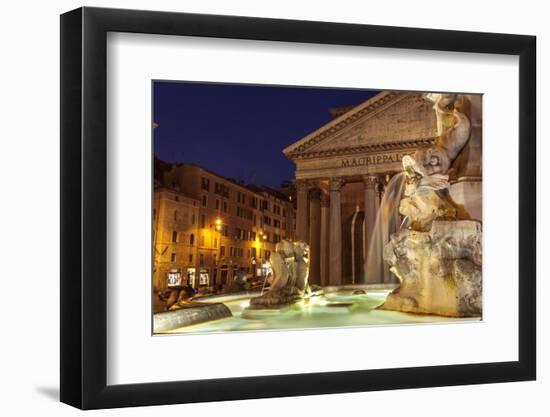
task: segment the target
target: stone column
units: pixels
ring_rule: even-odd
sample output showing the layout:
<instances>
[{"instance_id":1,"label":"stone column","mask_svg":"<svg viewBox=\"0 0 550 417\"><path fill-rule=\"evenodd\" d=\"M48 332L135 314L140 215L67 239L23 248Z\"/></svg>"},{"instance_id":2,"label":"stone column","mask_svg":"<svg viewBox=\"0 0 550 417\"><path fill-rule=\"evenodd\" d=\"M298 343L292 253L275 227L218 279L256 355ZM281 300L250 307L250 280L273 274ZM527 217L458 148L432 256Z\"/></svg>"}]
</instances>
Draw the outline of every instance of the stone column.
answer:
<instances>
[{"instance_id":1,"label":"stone column","mask_svg":"<svg viewBox=\"0 0 550 417\"><path fill-rule=\"evenodd\" d=\"M365 283L377 283L382 282L381 260L382 252L379 246L380 234L378 230L375 230L377 220L379 204L378 187L378 178L373 175L365 175L363 178L364 183L365 201L365 244L367 248L365 262Z\"/></svg>"},{"instance_id":2,"label":"stone column","mask_svg":"<svg viewBox=\"0 0 550 417\"><path fill-rule=\"evenodd\" d=\"M313 284L320 285L320 242L321 220L321 209L320 205L321 189L315 188L310 191L309 198L310 205L309 214L309 244L310 248L309 259L310 264L309 269L309 277L308 281Z\"/></svg>"},{"instance_id":3,"label":"stone column","mask_svg":"<svg viewBox=\"0 0 550 417\"><path fill-rule=\"evenodd\" d=\"M308 195L310 184L306 181L300 180L296 180L297 200L296 227L296 239L299 240L308 241L309 238L308 233L308 212L309 208Z\"/></svg>"},{"instance_id":4,"label":"stone column","mask_svg":"<svg viewBox=\"0 0 550 417\"><path fill-rule=\"evenodd\" d=\"M329 283L335 285L342 285L342 235L341 212L341 203L340 190L344 182L342 178L336 178L329 181L330 201L330 250Z\"/></svg>"},{"instance_id":5,"label":"stone column","mask_svg":"<svg viewBox=\"0 0 550 417\"><path fill-rule=\"evenodd\" d=\"M330 237L329 232L329 207L330 201L327 193L323 193L321 196L321 220L320 243L320 282L322 286L329 285L329 241Z\"/></svg>"}]
</instances>

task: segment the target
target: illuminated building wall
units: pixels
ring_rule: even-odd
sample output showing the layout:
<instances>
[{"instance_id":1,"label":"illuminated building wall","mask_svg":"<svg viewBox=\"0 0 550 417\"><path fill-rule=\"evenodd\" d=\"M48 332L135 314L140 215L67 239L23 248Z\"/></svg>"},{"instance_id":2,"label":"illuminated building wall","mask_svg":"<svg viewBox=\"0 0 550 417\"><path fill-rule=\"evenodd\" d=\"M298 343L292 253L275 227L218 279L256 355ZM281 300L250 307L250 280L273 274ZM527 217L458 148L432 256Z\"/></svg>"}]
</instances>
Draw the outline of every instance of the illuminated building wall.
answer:
<instances>
[{"instance_id":1,"label":"illuminated building wall","mask_svg":"<svg viewBox=\"0 0 550 417\"><path fill-rule=\"evenodd\" d=\"M179 275L184 284L197 262L197 241L199 234L198 222L199 216L199 201L181 192L162 187L156 187L154 194L153 223L153 252L154 266L153 281L154 289L158 291L167 288L167 278L169 273L175 274L174 278Z\"/></svg>"},{"instance_id":2,"label":"illuminated building wall","mask_svg":"<svg viewBox=\"0 0 550 417\"><path fill-rule=\"evenodd\" d=\"M199 288L226 286L231 283L239 270L251 277L261 278L262 267L279 240L294 238L295 213L291 191L281 191L240 184L197 166L189 164L178 164L165 172L155 192L155 207L157 215L154 225L158 239L155 243L155 288L166 289L169 271L180 270L185 283L188 278L192 287ZM176 204L188 221L174 222L172 213L176 208ZM182 243L170 241L175 229L182 238ZM175 258L166 253L175 250ZM191 235L195 237L192 245L189 239ZM175 202L175 196L179 196L180 201Z\"/></svg>"}]
</instances>

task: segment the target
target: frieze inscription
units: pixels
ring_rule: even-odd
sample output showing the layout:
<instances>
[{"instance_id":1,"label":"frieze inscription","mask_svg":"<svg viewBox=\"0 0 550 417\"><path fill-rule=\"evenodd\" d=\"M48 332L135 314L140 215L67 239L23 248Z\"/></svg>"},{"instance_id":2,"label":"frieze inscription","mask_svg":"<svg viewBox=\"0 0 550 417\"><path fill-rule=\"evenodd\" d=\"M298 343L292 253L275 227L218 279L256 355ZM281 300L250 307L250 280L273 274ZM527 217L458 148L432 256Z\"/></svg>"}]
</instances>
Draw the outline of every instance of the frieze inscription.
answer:
<instances>
[{"instance_id":1,"label":"frieze inscription","mask_svg":"<svg viewBox=\"0 0 550 417\"><path fill-rule=\"evenodd\" d=\"M342 159L341 162L341 167L346 168L364 166L373 165L377 165L400 162L405 155L412 155L413 151L409 152L399 152L367 156Z\"/></svg>"}]
</instances>

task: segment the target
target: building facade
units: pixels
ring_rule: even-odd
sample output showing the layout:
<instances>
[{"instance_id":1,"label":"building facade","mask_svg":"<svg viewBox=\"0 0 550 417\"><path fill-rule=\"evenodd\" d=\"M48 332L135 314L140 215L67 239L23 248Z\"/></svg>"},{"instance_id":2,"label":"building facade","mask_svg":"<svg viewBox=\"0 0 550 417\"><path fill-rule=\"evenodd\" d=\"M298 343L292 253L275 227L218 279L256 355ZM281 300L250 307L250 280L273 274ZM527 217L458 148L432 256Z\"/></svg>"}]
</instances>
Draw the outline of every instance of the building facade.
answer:
<instances>
[{"instance_id":1,"label":"building facade","mask_svg":"<svg viewBox=\"0 0 550 417\"><path fill-rule=\"evenodd\" d=\"M294 202L291 195L274 190L240 184L193 164L177 164L165 170L158 180L154 195L156 215L153 225L156 238L154 245L155 260L154 283L155 289L162 290L169 286L174 274L180 273L183 283L198 289L221 290L230 286L238 274L258 279L264 278L269 271L267 260L280 239L294 239ZM181 213L181 222L174 221ZM174 238L182 240L174 242Z\"/></svg>"},{"instance_id":2,"label":"building facade","mask_svg":"<svg viewBox=\"0 0 550 417\"><path fill-rule=\"evenodd\" d=\"M199 234L198 220L199 216L199 200L181 192L164 187L157 186L154 193L153 212L153 257L154 261L153 286L156 290L163 290L172 285L181 285L186 281L193 283L197 276L197 258L198 252L197 241Z\"/></svg>"},{"instance_id":3,"label":"building facade","mask_svg":"<svg viewBox=\"0 0 550 417\"><path fill-rule=\"evenodd\" d=\"M422 93L384 91L354 108L342 108L335 112L333 120L282 151L296 164L295 180L297 197L296 238L310 242L310 282L326 285L392 282L392 277L386 267L380 276L368 275L366 266L376 228L380 205L387 186L393 176L402 170L401 160L406 155L413 154L417 149L432 145L439 134L433 103ZM481 96L461 96L461 102L472 122L472 132L469 142L454 163L450 191L455 202L464 206L473 218L481 220ZM395 219L393 225L400 225L400 219Z\"/></svg>"}]
</instances>

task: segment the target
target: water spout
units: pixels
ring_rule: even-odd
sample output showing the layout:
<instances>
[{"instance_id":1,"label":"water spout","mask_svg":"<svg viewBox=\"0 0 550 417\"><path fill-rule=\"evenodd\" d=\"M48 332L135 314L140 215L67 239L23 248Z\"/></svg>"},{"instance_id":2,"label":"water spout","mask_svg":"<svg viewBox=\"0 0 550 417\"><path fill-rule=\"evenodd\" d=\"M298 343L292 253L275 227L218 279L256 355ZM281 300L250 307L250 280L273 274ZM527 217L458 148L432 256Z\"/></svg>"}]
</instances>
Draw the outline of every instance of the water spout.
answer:
<instances>
[{"instance_id":1,"label":"water spout","mask_svg":"<svg viewBox=\"0 0 550 417\"><path fill-rule=\"evenodd\" d=\"M400 172L393 176L386 186L386 190L381 200L379 209L376 218L374 230L370 241L368 244L367 258L365 271L367 283L377 283L384 282L384 266L382 253L384 245L389 241L391 234L401 228L406 219L399 225L399 204L405 190L406 177L404 172Z\"/></svg>"}]
</instances>

